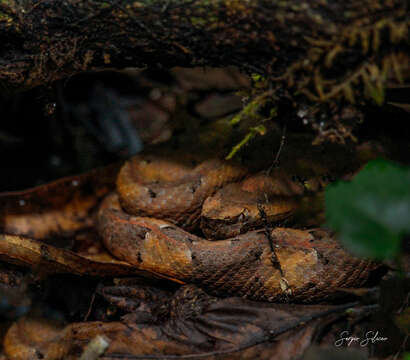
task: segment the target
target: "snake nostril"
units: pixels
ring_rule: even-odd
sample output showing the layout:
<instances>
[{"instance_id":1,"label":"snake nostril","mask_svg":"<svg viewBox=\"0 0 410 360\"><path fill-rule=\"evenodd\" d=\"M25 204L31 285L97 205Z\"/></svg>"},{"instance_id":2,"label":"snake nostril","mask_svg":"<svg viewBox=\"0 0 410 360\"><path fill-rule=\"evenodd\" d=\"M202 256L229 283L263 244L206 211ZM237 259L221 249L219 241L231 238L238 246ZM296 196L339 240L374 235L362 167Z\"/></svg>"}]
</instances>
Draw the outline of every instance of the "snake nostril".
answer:
<instances>
[{"instance_id":1,"label":"snake nostril","mask_svg":"<svg viewBox=\"0 0 410 360\"><path fill-rule=\"evenodd\" d=\"M148 189L149 196L152 198L156 198L157 194L151 189Z\"/></svg>"}]
</instances>

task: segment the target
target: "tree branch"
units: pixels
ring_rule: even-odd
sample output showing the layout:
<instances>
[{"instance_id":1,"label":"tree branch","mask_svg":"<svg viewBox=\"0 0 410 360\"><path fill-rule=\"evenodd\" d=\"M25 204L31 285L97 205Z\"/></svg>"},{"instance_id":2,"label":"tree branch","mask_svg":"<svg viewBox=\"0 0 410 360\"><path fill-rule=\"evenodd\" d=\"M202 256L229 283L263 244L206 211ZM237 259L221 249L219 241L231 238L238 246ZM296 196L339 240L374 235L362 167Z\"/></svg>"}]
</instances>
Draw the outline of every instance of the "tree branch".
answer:
<instances>
[{"instance_id":1,"label":"tree branch","mask_svg":"<svg viewBox=\"0 0 410 360\"><path fill-rule=\"evenodd\" d=\"M291 0L287 1L271 0L167 0L82 0L0 0L0 84L5 92L11 93L43 84L84 71L129 67L218 66L237 65L243 70L279 78L285 83L292 86L297 82L303 83L303 89L320 100L330 90L326 77L332 81L345 78L351 68L370 62L382 66L382 61L392 54L396 56L396 68L402 71L410 52L408 36L409 20L408 2L400 0L366 0L359 3L354 0L323 1ZM406 65L403 76L408 77ZM313 79L312 68L317 72Z\"/></svg>"}]
</instances>

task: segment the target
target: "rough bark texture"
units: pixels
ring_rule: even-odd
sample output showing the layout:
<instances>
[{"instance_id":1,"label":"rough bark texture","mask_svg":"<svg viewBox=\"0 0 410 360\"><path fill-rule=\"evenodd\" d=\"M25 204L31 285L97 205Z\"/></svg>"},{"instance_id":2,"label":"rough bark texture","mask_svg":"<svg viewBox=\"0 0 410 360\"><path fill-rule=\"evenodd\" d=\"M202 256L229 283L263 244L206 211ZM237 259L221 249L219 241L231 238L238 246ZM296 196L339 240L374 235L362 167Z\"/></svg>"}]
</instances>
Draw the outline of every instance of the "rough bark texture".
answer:
<instances>
[{"instance_id":1,"label":"rough bark texture","mask_svg":"<svg viewBox=\"0 0 410 360\"><path fill-rule=\"evenodd\" d=\"M376 101L382 96L384 83L392 77L400 81L408 77L409 43L408 35L409 21L408 0L367 0L358 2L354 0L326 1L280 0L143 0L137 1L127 0L87 1L71 0L0 0L0 84L7 93L29 88L83 71L107 68L171 66L215 66L236 65L247 71L271 76L313 99L325 100L341 94L353 103L356 83L366 85L366 90Z\"/></svg>"}]
</instances>

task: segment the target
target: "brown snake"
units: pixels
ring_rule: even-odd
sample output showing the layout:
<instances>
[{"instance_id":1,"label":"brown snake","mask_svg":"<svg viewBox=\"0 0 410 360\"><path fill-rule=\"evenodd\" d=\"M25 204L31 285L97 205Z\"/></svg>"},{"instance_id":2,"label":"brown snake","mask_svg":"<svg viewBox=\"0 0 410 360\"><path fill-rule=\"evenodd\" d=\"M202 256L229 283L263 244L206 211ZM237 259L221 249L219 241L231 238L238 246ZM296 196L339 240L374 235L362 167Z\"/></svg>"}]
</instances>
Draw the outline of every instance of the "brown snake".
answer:
<instances>
[{"instance_id":1,"label":"brown snake","mask_svg":"<svg viewBox=\"0 0 410 360\"><path fill-rule=\"evenodd\" d=\"M114 194L105 199L99 212L98 229L108 250L115 256L132 264L138 268L178 282L194 284L215 295L228 295L245 297L253 300L311 302L335 298L339 288L358 287L364 285L378 265L369 261L353 257L345 251L327 230L299 230L280 227L268 230L270 237L266 235L257 205L262 203L269 223L290 219L299 207L305 188L280 171L271 176L260 174L249 177L238 183L246 174L246 168L215 159L199 163L165 159L155 156L136 156L127 162L119 173L117 184L118 195ZM199 223L202 227L202 233L214 239L230 237L224 240L211 241L186 231L198 230ZM276 256L279 266L272 264L272 251L270 240L274 243Z\"/></svg>"}]
</instances>

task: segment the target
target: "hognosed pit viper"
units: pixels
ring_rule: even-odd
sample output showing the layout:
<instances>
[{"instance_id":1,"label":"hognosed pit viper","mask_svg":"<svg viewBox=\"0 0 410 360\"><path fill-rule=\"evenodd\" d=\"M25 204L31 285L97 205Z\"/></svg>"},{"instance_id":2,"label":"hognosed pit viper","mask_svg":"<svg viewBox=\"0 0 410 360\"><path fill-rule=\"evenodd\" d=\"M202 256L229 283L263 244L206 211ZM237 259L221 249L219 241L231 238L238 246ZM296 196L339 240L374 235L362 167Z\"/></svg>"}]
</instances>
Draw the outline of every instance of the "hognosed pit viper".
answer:
<instances>
[{"instance_id":1,"label":"hognosed pit viper","mask_svg":"<svg viewBox=\"0 0 410 360\"><path fill-rule=\"evenodd\" d=\"M321 229L304 230L271 226L279 223L292 224L307 195L306 186L296 181L284 171L276 169L269 175L265 173L249 174L246 167L214 158L197 162L193 156L183 159L177 156L138 155L124 164L117 178L117 193L109 195L102 203L98 216L98 229L107 248L114 256L131 264L138 268L183 284L187 283L196 285L213 295L226 296L239 296L255 300L270 301L317 302L336 298L340 288L360 287L365 284L379 265L367 260L355 258L340 246L331 232ZM321 177L308 179L310 190L322 188L324 181Z\"/></svg>"}]
</instances>

